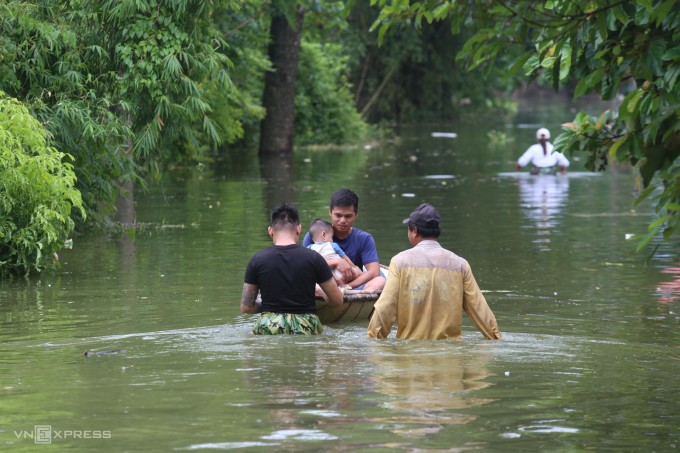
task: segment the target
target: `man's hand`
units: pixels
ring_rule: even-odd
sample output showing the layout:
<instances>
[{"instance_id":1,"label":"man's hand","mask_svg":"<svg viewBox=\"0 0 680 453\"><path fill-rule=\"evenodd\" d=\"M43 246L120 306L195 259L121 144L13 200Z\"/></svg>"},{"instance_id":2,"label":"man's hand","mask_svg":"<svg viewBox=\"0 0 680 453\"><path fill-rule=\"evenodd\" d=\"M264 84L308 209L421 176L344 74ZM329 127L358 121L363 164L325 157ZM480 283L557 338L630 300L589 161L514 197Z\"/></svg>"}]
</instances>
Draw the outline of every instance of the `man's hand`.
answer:
<instances>
[{"instance_id":1,"label":"man's hand","mask_svg":"<svg viewBox=\"0 0 680 453\"><path fill-rule=\"evenodd\" d=\"M338 260L336 268L343 276L343 281L349 282L355 279L354 274L353 268L350 264L343 260Z\"/></svg>"}]
</instances>

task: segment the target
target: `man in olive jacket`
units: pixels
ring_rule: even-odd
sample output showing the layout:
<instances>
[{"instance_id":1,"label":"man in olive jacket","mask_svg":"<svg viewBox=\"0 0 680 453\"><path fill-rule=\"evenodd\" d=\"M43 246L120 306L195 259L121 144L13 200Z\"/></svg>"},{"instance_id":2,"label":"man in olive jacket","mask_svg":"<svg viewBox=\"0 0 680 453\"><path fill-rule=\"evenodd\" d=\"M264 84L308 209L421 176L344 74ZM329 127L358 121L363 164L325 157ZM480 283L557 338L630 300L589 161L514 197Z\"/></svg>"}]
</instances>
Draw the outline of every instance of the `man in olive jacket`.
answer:
<instances>
[{"instance_id":1,"label":"man in olive jacket","mask_svg":"<svg viewBox=\"0 0 680 453\"><path fill-rule=\"evenodd\" d=\"M440 214L431 204L423 203L402 223L408 224L408 239L413 247L396 255L390 262L387 282L377 303L368 327L368 338L387 338L396 318L397 324L397 339L460 339L462 327L462 314L464 310L482 334L489 339L500 339L501 335L494 316L477 284L467 261L441 246L437 241L440 234Z\"/></svg>"}]
</instances>

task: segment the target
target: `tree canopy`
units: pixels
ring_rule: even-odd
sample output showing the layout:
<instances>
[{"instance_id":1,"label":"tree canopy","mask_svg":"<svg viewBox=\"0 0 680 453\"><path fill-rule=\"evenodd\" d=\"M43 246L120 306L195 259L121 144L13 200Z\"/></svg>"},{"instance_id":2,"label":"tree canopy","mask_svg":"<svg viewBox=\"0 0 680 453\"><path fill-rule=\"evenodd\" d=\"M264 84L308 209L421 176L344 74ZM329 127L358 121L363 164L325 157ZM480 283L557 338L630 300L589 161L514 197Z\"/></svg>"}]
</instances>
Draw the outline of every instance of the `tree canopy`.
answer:
<instances>
[{"instance_id":1,"label":"tree canopy","mask_svg":"<svg viewBox=\"0 0 680 453\"><path fill-rule=\"evenodd\" d=\"M553 0L534 2L515 0L484 0L478 1L428 0L423 1L371 0L382 9L373 26L382 40L398 24L409 23L417 27L441 21L448 22L452 34L473 31L457 58L465 61L470 70L493 66L513 55L508 74L521 72L530 79L541 78L557 89L561 87L573 88L574 98L595 91L606 101L622 95L618 111L606 111L594 118L579 112L572 122L563 125L563 131L554 144L561 151L586 153L588 169L604 170L610 162L629 162L638 169L643 188L637 202L650 198L656 202L657 217L649 226L647 234L640 237L639 248L643 248L661 232L666 240L680 229L680 84L680 3L675 0Z\"/></svg>"}]
</instances>

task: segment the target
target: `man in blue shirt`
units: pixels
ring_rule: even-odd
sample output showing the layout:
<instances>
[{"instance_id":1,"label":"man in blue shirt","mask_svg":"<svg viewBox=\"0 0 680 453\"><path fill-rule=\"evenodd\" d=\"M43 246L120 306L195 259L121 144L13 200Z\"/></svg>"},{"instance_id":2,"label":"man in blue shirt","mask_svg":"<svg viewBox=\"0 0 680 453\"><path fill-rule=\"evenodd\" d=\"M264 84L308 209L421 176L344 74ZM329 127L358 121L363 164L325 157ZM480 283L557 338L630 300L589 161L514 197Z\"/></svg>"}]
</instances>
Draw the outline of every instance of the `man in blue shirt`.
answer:
<instances>
[{"instance_id":1,"label":"man in blue shirt","mask_svg":"<svg viewBox=\"0 0 680 453\"><path fill-rule=\"evenodd\" d=\"M354 289L380 290L384 287L386 279L380 273L380 265L375 242L371 234L352 226L358 215L359 201L357 194L349 189L339 189L331 195L329 211L334 232L333 239L344 251L354 264L360 268L364 267L367 270L354 280L349 281L349 285ZM346 279L350 279L352 271L348 263L340 263L337 268ZM304 238L303 246L307 246L313 242L308 232Z\"/></svg>"}]
</instances>

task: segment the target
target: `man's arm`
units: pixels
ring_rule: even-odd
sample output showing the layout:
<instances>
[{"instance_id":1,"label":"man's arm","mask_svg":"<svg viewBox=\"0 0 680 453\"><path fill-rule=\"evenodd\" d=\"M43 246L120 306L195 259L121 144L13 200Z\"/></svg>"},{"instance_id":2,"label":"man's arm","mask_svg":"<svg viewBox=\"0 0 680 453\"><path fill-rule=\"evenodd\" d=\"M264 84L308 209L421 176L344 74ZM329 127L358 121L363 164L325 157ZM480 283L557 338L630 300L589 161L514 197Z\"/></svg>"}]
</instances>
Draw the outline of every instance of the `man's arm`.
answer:
<instances>
[{"instance_id":1,"label":"man's arm","mask_svg":"<svg viewBox=\"0 0 680 453\"><path fill-rule=\"evenodd\" d=\"M242 296L240 304L240 309L241 313L258 313L258 308L256 302L256 298L258 293L258 289L257 285L252 284L244 283L242 292Z\"/></svg>"},{"instance_id":2,"label":"man's arm","mask_svg":"<svg viewBox=\"0 0 680 453\"><path fill-rule=\"evenodd\" d=\"M389 268L389 277L385 286L378 300L374 306L374 310L369 323L367 334L368 338L386 338L390 333L397 315L397 311L399 296L399 275L397 271L397 265L392 261Z\"/></svg>"},{"instance_id":3,"label":"man's arm","mask_svg":"<svg viewBox=\"0 0 680 453\"><path fill-rule=\"evenodd\" d=\"M366 272L362 272L355 280L350 281L349 285L353 288L364 284L380 276L380 265L377 261L372 263L365 264Z\"/></svg>"},{"instance_id":4,"label":"man's arm","mask_svg":"<svg viewBox=\"0 0 680 453\"><path fill-rule=\"evenodd\" d=\"M486 338L494 340L502 338L494 315L487 303L468 265L464 275L464 294L463 309L478 329Z\"/></svg>"},{"instance_id":5,"label":"man's arm","mask_svg":"<svg viewBox=\"0 0 680 453\"><path fill-rule=\"evenodd\" d=\"M343 305L343 296L337 284L333 278L332 278L320 284L319 285L326 295L330 303L336 305Z\"/></svg>"}]
</instances>

